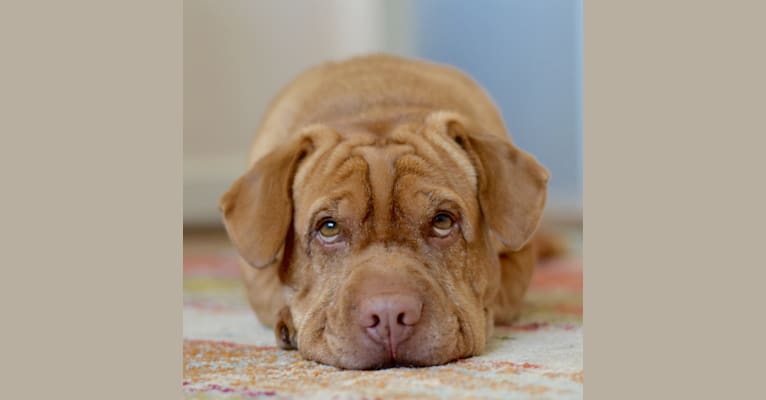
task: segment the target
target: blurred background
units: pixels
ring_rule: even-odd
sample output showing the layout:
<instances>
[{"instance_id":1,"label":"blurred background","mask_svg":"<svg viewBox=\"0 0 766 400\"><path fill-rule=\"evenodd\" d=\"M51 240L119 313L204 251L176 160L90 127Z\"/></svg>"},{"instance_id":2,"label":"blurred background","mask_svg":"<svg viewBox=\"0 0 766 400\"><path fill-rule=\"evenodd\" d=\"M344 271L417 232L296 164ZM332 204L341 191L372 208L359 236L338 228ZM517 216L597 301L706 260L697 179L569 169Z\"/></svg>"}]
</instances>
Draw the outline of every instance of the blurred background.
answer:
<instances>
[{"instance_id":1,"label":"blurred background","mask_svg":"<svg viewBox=\"0 0 766 400\"><path fill-rule=\"evenodd\" d=\"M450 64L464 70L485 87L500 107L513 140L517 145L536 156L552 173L546 219L549 223L581 224L582 218L582 153L581 111L582 1L568 0L523 1L505 0L460 1L456 0L364 0L304 1L188 0L184 2L184 229L221 227L217 204L220 197L245 169L247 150L265 109L280 88L305 69L319 63L371 52L384 52Z\"/></svg>"}]
</instances>

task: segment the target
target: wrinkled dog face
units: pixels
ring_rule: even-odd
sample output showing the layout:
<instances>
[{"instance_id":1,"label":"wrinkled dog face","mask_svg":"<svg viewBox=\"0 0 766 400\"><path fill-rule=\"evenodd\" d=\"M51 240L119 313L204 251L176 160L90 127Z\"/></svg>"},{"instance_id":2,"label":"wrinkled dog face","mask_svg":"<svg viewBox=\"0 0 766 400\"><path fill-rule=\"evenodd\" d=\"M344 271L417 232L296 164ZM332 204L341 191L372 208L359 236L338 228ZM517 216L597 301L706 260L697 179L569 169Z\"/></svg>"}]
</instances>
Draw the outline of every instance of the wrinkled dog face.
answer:
<instances>
[{"instance_id":1,"label":"wrinkled dog face","mask_svg":"<svg viewBox=\"0 0 766 400\"><path fill-rule=\"evenodd\" d=\"M357 138L330 145L306 159L293 184L295 211L295 237L288 282L294 290L290 301L298 348L309 358L349 368L367 368L384 366L393 363L409 365L434 365L473 354L483 348L489 318L484 307L491 293L487 278L498 273L497 258L486 245L481 252L467 244L485 241L486 232L476 232L480 215L476 187L475 171L458 145L443 135L433 137L443 148L430 143L427 136L403 129L382 144L373 137Z\"/></svg>"},{"instance_id":2,"label":"wrinkled dog face","mask_svg":"<svg viewBox=\"0 0 766 400\"><path fill-rule=\"evenodd\" d=\"M490 235L494 235L511 248L519 248L536 227L539 216L529 212L543 202L546 173L533 159L500 139L480 141L465 132L461 125L438 114L416 124L403 124L385 135L340 133L319 125L306 130L294 141L259 162L241 181L255 197L264 191L283 193L283 198L250 199L250 207L264 208L258 221L269 220L269 226L245 229L240 235L277 235L282 240L237 243L243 256L254 266L268 265L281 250L281 275L285 285L290 320L277 327L290 326L290 339L304 357L344 368L366 369L397 365L429 366L481 353L493 324L491 305L499 287L499 260ZM516 197L504 192L484 176L488 168L501 179L527 180L537 188L514 190ZM537 194L535 198L524 198L524 191ZM496 168L512 169L507 174L496 172ZM492 199L499 194L507 199Z\"/></svg>"}]
</instances>

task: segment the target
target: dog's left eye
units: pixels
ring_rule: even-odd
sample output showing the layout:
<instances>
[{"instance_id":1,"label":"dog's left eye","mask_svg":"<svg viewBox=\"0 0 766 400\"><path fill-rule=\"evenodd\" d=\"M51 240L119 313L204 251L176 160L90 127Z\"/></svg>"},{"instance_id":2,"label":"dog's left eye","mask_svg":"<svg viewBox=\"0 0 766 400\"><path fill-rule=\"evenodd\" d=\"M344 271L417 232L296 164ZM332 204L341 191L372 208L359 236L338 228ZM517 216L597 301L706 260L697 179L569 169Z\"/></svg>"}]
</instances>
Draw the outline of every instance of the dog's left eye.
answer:
<instances>
[{"instance_id":1,"label":"dog's left eye","mask_svg":"<svg viewBox=\"0 0 766 400\"><path fill-rule=\"evenodd\" d=\"M437 236L444 237L448 235L451 231L454 225L454 221L452 217L448 214L443 212L437 214L432 220L432 225L433 229Z\"/></svg>"},{"instance_id":2,"label":"dog's left eye","mask_svg":"<svg viewBox=\"0 0 766 400\"><path fill-rule=\"evenodd\" d=\"M320 236L324 241L328 242L332 242L338 238L340 233L340 229L339 225L336 221L332 220L325 220L319 227L318 232Z\"/></svg>"}]
</instances>

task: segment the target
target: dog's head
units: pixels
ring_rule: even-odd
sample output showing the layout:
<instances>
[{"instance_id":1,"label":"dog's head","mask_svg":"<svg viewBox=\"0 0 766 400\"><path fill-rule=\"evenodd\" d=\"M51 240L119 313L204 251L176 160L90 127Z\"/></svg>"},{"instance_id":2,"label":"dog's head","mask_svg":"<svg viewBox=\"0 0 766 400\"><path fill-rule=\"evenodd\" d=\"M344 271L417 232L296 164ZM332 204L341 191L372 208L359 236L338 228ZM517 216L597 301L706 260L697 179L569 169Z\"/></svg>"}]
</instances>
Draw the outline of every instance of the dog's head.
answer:
<instances>
[{"instance_id":1,"label":"dog's head","mask_svg":"<svg viewBox=\"0 0 766 400\"><path fill-rule=\"evenodd\" d=\"M545 202L548 173L535 159L499 136L476 131L456 113L437 112L415 121L398 124L382 134L353 134L321 125L307 127L291 141L262 158L234 184L220 202L227 230L243 258L256 269L278 263L286 291L286 307L276 328L283 345L295 345L306 358L341 367L363 369L397 365L429 366L477 354L483 350L493 323L492 304L499 286L499 246L513 251L522 247L537 228Z\"/></svg>"}]
</instances>

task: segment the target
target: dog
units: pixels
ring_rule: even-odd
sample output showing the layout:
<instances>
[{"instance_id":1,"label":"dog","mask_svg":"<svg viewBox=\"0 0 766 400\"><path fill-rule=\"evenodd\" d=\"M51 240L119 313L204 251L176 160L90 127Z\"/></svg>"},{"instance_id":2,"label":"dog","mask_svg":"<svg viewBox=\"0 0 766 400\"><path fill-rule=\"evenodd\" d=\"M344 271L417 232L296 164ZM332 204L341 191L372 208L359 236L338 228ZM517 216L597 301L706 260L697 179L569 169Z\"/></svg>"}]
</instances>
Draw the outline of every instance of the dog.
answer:
<instances>
[{"instance_id":1,"label":"dog","mask_svg":"<svg viewBox=\"0 0 766 400\"><path fill-rule=\"evenodd\" d=\"M453 67L381 54L323 64L306 71L286 86L268 108L249 151L249 167L222 197L219 205L226 231L241 256L241 268L250 304L261 322L273 328L280 348L297 349L304 358L346 369L372 369L396 366L433 366L482 353L495 323L511 323L518 314L536 262L534 239L545 205L549 172L534 157L512 144L500 113L486 92L470 77Z\"/></svg>"}]
</instances>

